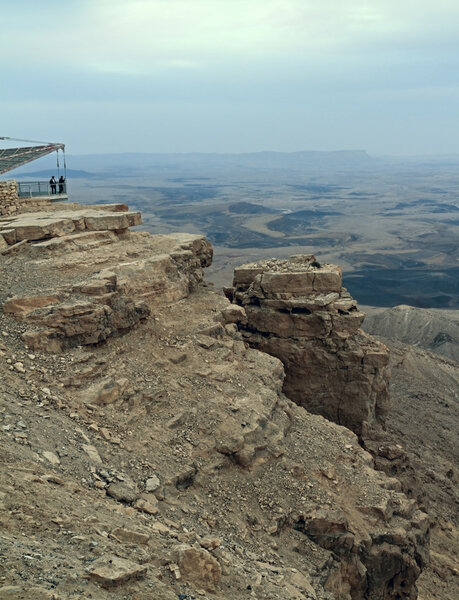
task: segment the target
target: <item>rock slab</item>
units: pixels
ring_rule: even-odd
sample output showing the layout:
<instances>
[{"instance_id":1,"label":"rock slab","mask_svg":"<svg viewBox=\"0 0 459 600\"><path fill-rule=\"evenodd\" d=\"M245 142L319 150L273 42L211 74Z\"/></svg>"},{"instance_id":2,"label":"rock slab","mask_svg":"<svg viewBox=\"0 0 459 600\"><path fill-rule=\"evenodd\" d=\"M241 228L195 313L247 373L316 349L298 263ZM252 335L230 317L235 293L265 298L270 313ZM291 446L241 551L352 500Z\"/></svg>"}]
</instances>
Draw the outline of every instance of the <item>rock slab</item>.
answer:
<instances>
[{"instance_id":1,"label":"rock slab","mask_svg":"<svg viewBox=\"0 0 459 600\"><path fill-rule=\"evenodd\" d=\"M107 589L114 588L130 581L141 579L147 574L147 567L138 564L132 561L115 556L104 557L94 562L93 567L90 573L90 580Z\"/></svg>"},{"instance_id":2,"label":"rock slab","mask_svg":"<svg viewBox=\"0 0 459 600\"><path fill-rule=\"evenodd\" d=\"M181 545L176 549L177 561L181 575L184 580L203 588L207 591L211 592L215 592L218 586L221 575L221 568L219 562L206 550L185 545Z\"/></svg>"}]
</instances>

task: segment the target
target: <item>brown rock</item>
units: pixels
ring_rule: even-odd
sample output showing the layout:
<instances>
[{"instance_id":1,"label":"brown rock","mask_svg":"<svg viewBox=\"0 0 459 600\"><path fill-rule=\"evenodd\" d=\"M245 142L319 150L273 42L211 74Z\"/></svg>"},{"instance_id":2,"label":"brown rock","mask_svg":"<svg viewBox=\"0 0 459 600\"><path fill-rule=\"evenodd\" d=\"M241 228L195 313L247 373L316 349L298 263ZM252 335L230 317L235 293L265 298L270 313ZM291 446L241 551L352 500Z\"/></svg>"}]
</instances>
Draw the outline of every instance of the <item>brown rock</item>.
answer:
<instances>
[{"instance_id":1,"label":"brown rock","mask_svg":"<svg viewBox=\"0 0 459 600\"><path fill-rule=\"evenodd\" d=\"M314 292L340 292L342 285L342 278L341 269L333 265L327 265L327 268L317 269L309 266L309 263L305 270L296 272L292 271L284 272L264 272L261 276L260 285L266 295L271 296L274 294L283 294L288 293L293 296L302 296ZM292 270L296 264L291 262Z\"/></svg>"},{"instance_id":2,"label":"brown rock","mask_svg":"<svg viewBox=\"0 0 459 600\"><path fill-rule=\"evenodd\" d=\"M107 589L114 588L130 581L141 579L146 575L147 567L113 555L99 559L93 563L93 567L89 574L90 580Z\"/></svg>"},{"instance_id":3,"label":"brown rock","mask_svg":"<svg viewBox=\"0 0 459 600\"><path fill-rule=\"evenodd\" d=\"M102 460L100 456L96 447L90 444L83 444L83 449L86 453L91 461L92 462L98 464L102 464Z\"/></svg>"},{"instance_id":4,"label":"brown rock","mask_svg":"<svg viewBox=\"0 0 459 600\"><path fill-rule=\"evenodd\" d=\"M37 254L54 251L64 251L71 248L78 249L84 249L96 247L116 242L118 238L114 232L110 231L85 231L78 233L74 233L51 239L33 244L32 248L35 254Z\"/></svg>"},{"instance_id":5,"label":"brown rock","mask_svg":"<svg viewBox=\"0 0 459 600\"><path fill-rule=\"evenodd\" d=\"M203 236L191 236L183 234L177 234L178 239L171 236L171 243L183 241L182 246L172 248L170 254L160 254L130 262L122 263L114 269L118 277L119 285L123 287L124 292L139 299L155 299L163 303L175 301L186 297L202 281L203 275L202 269L210 263L212 255L212 248Z\"/></svg>"},{"instance_id":6,"label":"brown rock","mask_svg":"<svg viewBox=\"0 0 459 600\"><path fill-rule=\"evenodd\" d=\"M1 251L1 254L7 256L5 255L10 255L15 253L18 251L26 245L27 245L27 240L22 240L18 242L13 244L14 245L9 246Z\"/></svg>"},{"instance_id":7,"label":"brown rock","mask_svg":"<svg viewBox=\"0 0 459 600\"><path fill-rule=\"evenodd\" d=\"M176 550L176 561L179 567L182 578L187 581L210 592L215 592L218 586L221 575L221 568L219 563L207 550L195 548L185 545L181 545Z\"/></svg>"},{"instance_id":8,"label":"brown rock","mask_svg":"<svg viewBox=\"0 0 459 600\"><path fill-rule=\"evenodd\" d=\"M111 436L111 434L109 430L107 428L101 427L99 431L100 434L103 439L107 441L110 440Z\"/></svg>"},{"instance_id":9,"label":"brown rock","mask_svg":"<svg viewBox=\"0 0 459 600\"><path fill-rule=\"evenodd\" d=\"M55 295L46 295L41 296L18 298L12 298L6 301L3 306L3 312L14 317L19 320L22 320L26 315L35 310L53 305L59 302L59 297Z\"/></svg>"},{"instance_id":10,"label":"brown rock","mask_svg":"<svg viewBox=\"0 0 459 600\"><path fill-rule=\"evenodd\" d=\"M356 309L355 302L342 287L341 269L333 265L319 265L312 255L294 256L289 260L273 260L247 265L235 270L234 286L229 295L235 304L246 309L247 323L241 320L238 325L245 341L255 348L279 358L284 363L286 374L284 391L288 397L311 412L318 413L361 434L364 423L383 423L389 406L388 383L388 349L359 330L365 315Z\"/></svg>"},{"instance_id":11,"label":"brown rock","mask_svg":"<svg viewBox=\"0 0 459 600\"><path fill-rule=\"evenodd\" d=\"M75 230L75 226L73 220L68 218L52 218L36 217L27 215L23 215L16 220L13 224L16 232L16 237L17 241L26 240L37 240L54 237L67 234Z\"/></svg>"},{"instance_id":12,"label":"brown rock","mask_svg":"<svg viewBox=\"0 0 459 600\"><path fill-rule=\"evenodd\" d=\"M223 327L220 323L217 323L204 328L203 328L199 330L199 334L204 335L206 335L215 338L220 338L224 335L225 331Z\"/></svg>"},{"instance_id":13,"label":"brown rock","mask_svg":"<svg viewBox=\"0 0 459 600\"><path fill-rule=\"evenodd\" d=\"M261 276L260 285L266 295L271 296L277 293L282 293L299 294L303 295L314 291L313 283L314 281L315 275L313 271L306 271L301 273L281 272L264 272Z\"/></svg>"},{"instance_id":14,"label":"brown rock","mask_svg":"<svg viewBox=\"0 0 459 600\"><path fill-rule=\"evenodd\" d=\"M138 225L142 222L140 213L134 213L120 212L93 207L81 207L76 210L64 210L48 212L25 213L11 217L1 231L9 245L22 240L42 240L59 237L66 237L64 245L68 243L73 244L72 240L68 238L69 234L81 232L85 230L91 231L105 231L109 230L120 231L125 231L131 226ZM60 245L51 244L47 246L40 246L39 249L53 249ZM89 238L85 241L81 237L79 242L87 245ZM93 237L93 242L98 241Z\"/></svg>"},{"instance_id":15,"label":"brown rock","mask_svg":"<svg viewBox=\"0 0 459 600\"><path fill-rule=\"evenodd\" d=\"M302 591L307 593L309 597L315 599L316 595L314 590L311 584L307 578L300 572L296 571L289 576L289 580L291 584L298 588Z\"/></svg>"},{"instance_id":16,"label":"brown rock","mask_svg":"<svg viewBox=\"0 0 459 600\"><path fill-rule=\"evenodd\" d=\"M106 279L98 278L92 280L81 286L79 290L82 294L91 295L100 295L115 291L115 284Z\"/></svg>"},{"instance_id":17,"label":"brown rock","mask_svg":"<svg viewBox=\"0 0 459 600\"><path fill-rule=\"evenodd\" d=\"M28 348L33 348L33 349L45 352L58 352L62 350L63 344L56 331L51 329L48 329L40 331L26 331L21 337Z\"/></svg>"},{"instance_id":18,"label":"brown rock","mask_svg":"<svg viewBox=\"0 0 459 600\"><path fill-rule=\"evenodd\" d=\"M397 528L389 533L384 528L379 535L375 534L370 537L359 538L352 529L345 515L337 510L319 509L310 515L302 515L294 525L295 529L303 532L320 546L333 551L340 559L339 564L331 572L324 587L339 597L345 592L344 598L411 598L414 584L420 573L420 568L425 562L423 546L427 539L423 538L427 529L422 530L422 518L415 523L416 539L402 528ZM389 519L391 514L387 514L384 519Z\"/></svg>"},{"instance_id":19,"label":"brown rock","mask_svg":"<svg viewBox=\"0 0 459 600\"><path fill-rule=\"evenodd\" d=\"M218 452L222 454L230 455L235 453L241 451L244 446L244 438L240 435L236 433L232 434L227 433L218 439L217 439L215 447Z\"/></svg>"},{"instance_id":20,"label":"brown rock","mask_svg":"<svg viewBox=\"0 0 459 600\"><path fill-rule=\"evenodd\" d=\"M231 305L221 310L221 317L224 324L235 323L241 322L245 324L247 321L247 316L244 308L236 305Z\"/></svg>"},{"instance_id":21,"label":"brown rock","mask_svg":"<svg viewBox=\"0 0 459 600\"><path fill-rule=\"evenodd\" d=\"M12 245L16 243L18 241L16 237L16 230L14 229L1 229L1 234L4 240L6 241L7 245Z\"/></svg>"},{"instance_id":22,"label":"brown rock","mask_svg":"<svg viewBox=\"0 0 459 600\"><path fill-rule=\"evenodd\" d=\"M48 460L53 466L56 466L60 464L60 460L58 456L54 453L50 451L44 451L42 454L44 458Z\"/></svg>"},{"instance_id":23,"label":"brown rock","mask_svg":"<svg viewBox=\"0 0 459 600\"><path fill-rule=\"evenodd\" d=\"M123 203L109 203L111 204L95 205L89 205L88 208L93 208L97 210L100 210L102 207L104 211L115 212L128 212L129 208L127 204Z\"/></svg>"},{"instance_id":24,"label":"brown rock","mask_svg":"<svg viewBox=\"0 0 459 600\"><path fill-rule=\"evenodd\" d=\"M121 389L118 383L112 379L105 379L89 391L89 393L85 394L85 402L92 404L99 405L111 404L117 401L121 396Z\"/></svg>"},{"instance_id":25,"label":"brown rock","mask_svg":"<svg viewBox=\"0 0 459 600\"><path fill-rule=\"evenodd\" d=\"M40 332L26 332L22 337L29 347L45 351L52 351L59 350L65 346L70 347L78 345L94 344L105 340L119 331L128 330L150 314L149 308L144 302L136 303L130 298L120 294L111 299L110 306L99 302L97 297L94 301L78 301L50 305L49 297L42 303L49 302L45 307L33 309L27 305L40 300L17 299L6 308L15 311L15 307L24 306L27 312L22 311L21 319L47 328ZM109 279L101 279L100 288L98 281L95 285L99 291L112 285Z\"/></svg>"},{"instance_id":26,"label":"brown rock","mask_svg":"<svg viewBox=\"0 0 459 600\"><path fill-rule=\"evenodd\" d=\"M151 526L152 530L162 534L167 535L171 533L171 529L159 521L155 521Z\"/></svg>"},{"instance_id":27,"label":"brown rock","mask_svg":"<svg viewBox=\"0 0 459 600\"><path fill-rule=\"evenodd\" d=\"M111 483L106 490L107 495L113 498L118 501L128 503L132 503L136 501L139 497L139 492L136 488L129 485L125 483L120 482L116 483Z\"/></svg>"},{"instance_id":28,"label":"brown rock","mask_svg":"<svg viewBox=\"0 0 459 600\"><path fill-rule=\"evenodd\" d=\"M157 505L150 500L145 500L141 498L134 503L134 507L139 511L150 515L154 515L158 514L159 510Z\"/></svg>"},{"instance_id":29,"label":"brown rock","mask_svg":"<svg viewBox=\"0 0 459 600\"><path fill-rule=\"evenodd\" d=\"M101 230L120 230L127 229L130 224L128 219L125 213L106 213L103 211L97 211L85 217L85 228L90 231Z\"/></svg>"},{"instance_id":30,"label":"brown rock","mask_svg":"<svg viewBox=\"0 0 459 600\"><path fill-rule=\"evenodd\" d=\"M122 528L116 528L112 530L111 535L120 541L136 544L148 544L149 539L149 535L139 532L132 531Z\"/></svg>"},{"instance_id":31,"label":"brown rock","mask_svg":"<svg viewBox=\"0 0 459 600\"><path fill-rule=\"evenodd\" d=\"M221 539L219 538L202 538L199 542L202 547L208 550L213 550L217 548L221 545Z\"/></svg>"},{"instance_id":32,"label":"brown rock","mask_svg":"<svg viewBox=\"0 0 459 600\"><path fill-rule=\"evenodd\" d=\"M132 227L137 226L142 224L141 212L129 212L126 214L127 220L128 218L129 227Z\"/></svg>"},{"instance_id":33,"label":"brown rock","mask_svg":"<svg viewBox=\"0 0 459 600\"><path fill-rule=\"evenodd\" d=\"M253 281L256 276L263 273L263 268L249 264L234 268L233 286L237 288L242 285L249 285Z\"/></svg>"},{"instance_id":34,"label":"brown rock","mask_svg":"<svg viewBox=\"0 0 459 600\"><path fill-rule=\"evenodd\" d=\"M243 448L234 454L234 458L239 465L243 467L248 467L252 464L254 460L256 455L255 449L252 445L248 445Z\"/></svg>"}]
</instances>

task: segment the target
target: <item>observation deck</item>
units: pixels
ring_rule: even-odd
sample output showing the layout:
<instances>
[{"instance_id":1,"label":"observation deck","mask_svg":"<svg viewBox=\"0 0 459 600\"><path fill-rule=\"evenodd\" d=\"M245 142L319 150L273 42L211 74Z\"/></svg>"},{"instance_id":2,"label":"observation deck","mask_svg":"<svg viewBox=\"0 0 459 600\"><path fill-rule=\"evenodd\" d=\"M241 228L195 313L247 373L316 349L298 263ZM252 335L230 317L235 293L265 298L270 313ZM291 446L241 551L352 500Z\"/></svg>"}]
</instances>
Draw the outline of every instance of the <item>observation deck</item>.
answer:
<instances>
[{"instance_id":1,"label":"observation deck","mask_svg":"<svg viewBox=\"0 0 459 600\"><path fill-rule=\"evenodd\" d=\"M51 185L48 181L31 181L21 182L17 181L18 191L18 198L41 198L49 200L53 202L56 201L64 201L68 199L67 190L67 182L60 183L56 182L54 192Z\"/></svg>"}]
</instances>

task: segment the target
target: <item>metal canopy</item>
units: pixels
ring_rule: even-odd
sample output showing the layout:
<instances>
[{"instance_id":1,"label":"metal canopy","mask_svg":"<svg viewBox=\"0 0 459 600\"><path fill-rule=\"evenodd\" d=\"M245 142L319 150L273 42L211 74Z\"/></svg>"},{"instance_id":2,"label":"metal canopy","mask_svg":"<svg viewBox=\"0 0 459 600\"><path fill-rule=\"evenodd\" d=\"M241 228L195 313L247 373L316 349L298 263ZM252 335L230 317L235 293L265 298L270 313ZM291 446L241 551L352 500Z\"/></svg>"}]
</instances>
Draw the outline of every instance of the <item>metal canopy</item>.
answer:
<instances>
[{"instance_id":1,"label":"metal canopy","mask_svg":"<svg viewBox=\"0 0 459 600\"><path fill-rule=\"evenodd\" d=\"M30 162L35 160L52 152L65 149L65 144L46 144L46 145L1 149L0 150L0 174L2 174ZM0 138L1 139L11 139L9 138Z\"/></svg>"}]
</instances>

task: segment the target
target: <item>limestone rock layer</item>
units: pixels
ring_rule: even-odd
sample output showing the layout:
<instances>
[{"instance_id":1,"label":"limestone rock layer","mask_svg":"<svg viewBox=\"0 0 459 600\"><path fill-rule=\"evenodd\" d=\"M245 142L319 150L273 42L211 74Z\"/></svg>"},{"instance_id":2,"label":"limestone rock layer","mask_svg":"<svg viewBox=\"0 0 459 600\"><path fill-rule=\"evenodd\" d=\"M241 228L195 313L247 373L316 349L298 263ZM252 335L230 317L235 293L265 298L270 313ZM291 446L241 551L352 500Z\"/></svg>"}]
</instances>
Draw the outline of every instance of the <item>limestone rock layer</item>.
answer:
<instances>
[{"instance_id":1,"label":"limestone rock layer","mask_svg":"<svg viewBox=\"0 0 459 600\"><path fill-rule=\"evenodd\" d=\"M5 577L0 583L0 597L81 597L120 600L130 597L167 600L205 596L217 600L299 600L415 600L416 580L427 561L428 519L401 491L399 481L374 470L372 457L360 447L355 433L293 404L282 392L284 368L280 359L247 346L242 339L284 347L291 353L309 351L318 364L305 388L324 402L341 386L359 408L358 419L374 417L359 386L373 386L379 377L364 370L383 370L384 351L357 331L363 316L342 288L339 268L319 265L310 257L270 263L269 268L241 269L232 304L203 283L203 269L212 262L212 247L204 237L182 233L152 236L141 231L41 229L36 221L32 238L19 240L20 251L0 255L0 422L5 468L0 470L0 508ZM332 386L340 367L350 375ZM118 225L104 215L100 227ZM20 222L11 220L9 227L16 236ZM53 573L51 591L42 573ZM346 352L359 357L353 364Z\"/></svg>"},{"instance_id":2,"label":"limestone rock layer","mask_svg":"<svg viewBox=\"0 0 459 600\"><path fill-rule=\"evenodd\" d=\"M59 352L66 348L100 343L115 335L131 330L152 313L146 301L172 302L185 297L202 281L202 270L212 262L212 247L203 236L183 234L157 236L151 247L148 242L150 236L142 232L130 232L129 227L141 224L141 213L130 212L125 204L114 204L101 207L75 207L71 209L28 213L0 219L0 240L7 246L0 253L5 256L13 254L12 250L21 248L21 254L25 255L36 280L36 293L30 294L34 287L31 280L17 287L28 294L9 296L2 304L2 312L31 328L23 331L22 340L33 350L47 352ZM113 261L113 246L124 246L123 252ZM111 261L111 269L104 268Z\"/></svg>"},{"instance_id":3,"label":"limestone rock layer","mask_svg":"<svg viewBox=\"0 0 459 600\"><path fill-rule=\"evenodd\" d=\"M272 260L244 265L234 270L233 286L225 291L231 301L245 309L246 318L239 320L239 327L246 341L253 347L277 357L284 363L286 374L284 391L288 397L311 412L319 414L360 434L364 423L372 425L384 422L389 403L388 382L388 352L386 347L363 332L360 328L365 316L357 307L356 302L342 286L342 273L338 266L318 263L313 255L296 255L287 260Z\"/></svg>"}]
</instances>

